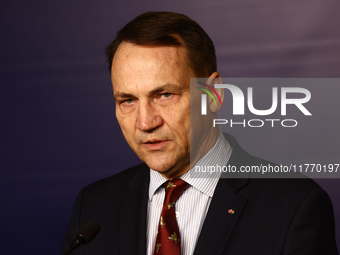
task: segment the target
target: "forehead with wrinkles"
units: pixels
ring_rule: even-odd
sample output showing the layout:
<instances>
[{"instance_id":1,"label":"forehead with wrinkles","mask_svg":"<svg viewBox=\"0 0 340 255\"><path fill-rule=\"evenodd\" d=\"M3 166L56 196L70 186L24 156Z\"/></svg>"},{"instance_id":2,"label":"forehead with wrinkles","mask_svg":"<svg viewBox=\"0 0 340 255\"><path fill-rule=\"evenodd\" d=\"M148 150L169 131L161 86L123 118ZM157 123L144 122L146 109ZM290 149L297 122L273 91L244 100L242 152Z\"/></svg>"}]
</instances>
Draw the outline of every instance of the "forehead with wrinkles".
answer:
<instances>
[{"instance_id":1,"label":"forehead with wrinkles","mask_svg":"<svg viewBox=\"0 0 340 255\"><path fill-rule=\"evenodd\" d=\"M136 86L138 84L149 81L158 82L156 81L170 83L179 82L171 79L183 78L186 73L191 70L186 61L186 50L184 47L168 46L144 46L123 42L119 47L114 57L112 67L112 81L114 90L122 86ZM138 82L135 78L138 77Z\"/></svg>"}]
</instances>

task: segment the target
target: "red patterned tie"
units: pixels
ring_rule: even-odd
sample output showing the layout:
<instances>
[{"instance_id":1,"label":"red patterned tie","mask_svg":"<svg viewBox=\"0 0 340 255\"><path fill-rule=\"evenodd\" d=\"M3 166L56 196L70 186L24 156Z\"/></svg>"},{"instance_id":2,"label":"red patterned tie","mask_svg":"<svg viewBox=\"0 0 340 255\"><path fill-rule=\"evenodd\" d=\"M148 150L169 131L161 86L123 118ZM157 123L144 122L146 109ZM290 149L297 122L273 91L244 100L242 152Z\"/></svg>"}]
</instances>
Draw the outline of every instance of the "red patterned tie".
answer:
<instances>
[{"instance_id":1,"label":"red patterned tie","mask_svg":"<svg viewBox=\"0 0 340 255\"><path fill-rule=\"evenodd\" d=\"M154 255L180 255L181 253L180 235L176 217L175 212L175 203L189 184L180 179L173 179L175 180L168 181L164 184L165 188L165 197L160 219L156 241Z\"/></svg>"}]
</instances>

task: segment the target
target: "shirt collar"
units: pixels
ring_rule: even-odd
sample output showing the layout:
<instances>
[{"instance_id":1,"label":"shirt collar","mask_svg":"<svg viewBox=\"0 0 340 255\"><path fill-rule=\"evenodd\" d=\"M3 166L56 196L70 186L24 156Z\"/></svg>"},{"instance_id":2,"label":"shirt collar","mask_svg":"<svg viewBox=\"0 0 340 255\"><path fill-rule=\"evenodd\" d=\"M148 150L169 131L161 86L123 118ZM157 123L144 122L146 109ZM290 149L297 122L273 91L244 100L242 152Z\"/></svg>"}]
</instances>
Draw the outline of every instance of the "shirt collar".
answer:
<instances>
[{"instance_id":1,"label":"shirt collar","mask_svg":"<svg viewBox=\"0 0 340 255\"><path fill-rule=\"evenodd\" d=\"M224 137L223 133L221 131L218 139L215 144L206 155L205 155L196 163L194 167L180 177L179 178L185 181L191 185L191 186L210 197L212 197L217 184L221 174L221 172L207 173L193 174L196 166L223 166L227 165L229 159L232 151L232 148ZM157 171L150 169L149 201L151 201L153 196L167 179L157 172Z\"/></svg>"}]
</instances>

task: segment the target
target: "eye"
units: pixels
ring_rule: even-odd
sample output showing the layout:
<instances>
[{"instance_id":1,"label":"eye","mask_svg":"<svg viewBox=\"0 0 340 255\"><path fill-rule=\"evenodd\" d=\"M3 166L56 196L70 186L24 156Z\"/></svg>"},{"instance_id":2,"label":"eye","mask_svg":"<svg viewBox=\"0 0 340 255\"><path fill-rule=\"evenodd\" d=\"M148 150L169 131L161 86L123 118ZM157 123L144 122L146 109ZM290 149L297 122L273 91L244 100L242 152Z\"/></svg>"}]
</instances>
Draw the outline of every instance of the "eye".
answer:
<instances>
[{"instance_id":1,"label":"eye","mask_svg":"<svg viewBox=\"0 0 340 255\"><path fill-rule=\"evenodd\" d=\"M165 98L168 98L173 94L169 93L164 93L161 95Z\"/></svg>"},{"instance_id":2,"label":"eye","mask_svg":"<svg viewBox=\"0 0 340 255\"><path fill-rule=\"evenodd\" d=\"M132 99L128 99L121 102L123 104L131 104L135 101Z\"/></svg>"}]
</instances>

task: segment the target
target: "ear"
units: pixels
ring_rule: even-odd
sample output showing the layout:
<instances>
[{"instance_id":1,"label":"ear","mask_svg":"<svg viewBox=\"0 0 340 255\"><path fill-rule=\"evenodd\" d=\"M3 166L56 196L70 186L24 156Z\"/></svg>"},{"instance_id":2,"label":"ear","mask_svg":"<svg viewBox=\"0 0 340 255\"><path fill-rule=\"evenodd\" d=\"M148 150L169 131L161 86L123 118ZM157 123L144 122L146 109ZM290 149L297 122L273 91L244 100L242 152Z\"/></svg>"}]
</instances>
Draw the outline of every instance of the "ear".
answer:
<instances>
[{"instance_id":1,"label":"ear","mask_svg":"<svg viewBox=\"0 0 340 255\"><path fill-rule=\"evenodd\" d=\"M215 102L214 101L211 97L208 97L208 104L210 108L211 112L215 113L219 111L221 107L223 103L224 97L224 89L222 88L216 88L215 90L214 85L217 84L222 84L222 81L221 76L218 72L214 72L207 80L207 84L213 87L215 91L211 94L214 96ZM216 105L215 103L216 101Z\"/></svg>"}]
</instances>

